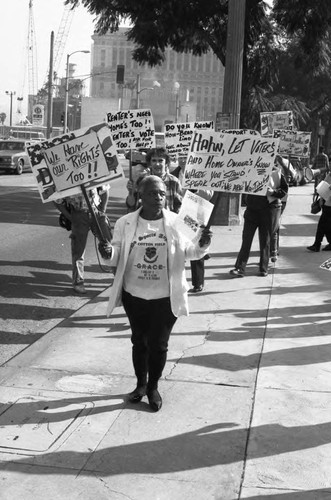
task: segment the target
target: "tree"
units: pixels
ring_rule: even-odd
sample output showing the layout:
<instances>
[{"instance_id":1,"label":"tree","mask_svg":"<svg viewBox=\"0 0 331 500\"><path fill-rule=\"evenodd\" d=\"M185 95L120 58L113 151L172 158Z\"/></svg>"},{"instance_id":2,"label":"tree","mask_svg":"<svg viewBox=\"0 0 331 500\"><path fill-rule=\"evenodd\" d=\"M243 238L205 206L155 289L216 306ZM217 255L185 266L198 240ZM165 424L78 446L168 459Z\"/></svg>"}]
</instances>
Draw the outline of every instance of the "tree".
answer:
<instances>
[{"instance_id":1,"label":"tree","mask_svg":"<svg viewBox=\"0 0 331 500\"><path fill-rule=\"evenodd\" d=\"M0 121L2 125L3 125L6 119L6 115L7 117L6 113L2 112L0 114Z\"/></svg>"},{"instance_id":2,"label":"tree","mask_svg":"<svg viewBox=\"0 0 331 500\"><path fill-rule=\"evenodd\" d=\"M271 6L263 0L246 0L243 69L243 79L241 121L243 126L250 127L257 126L260 111L273 110L278 104L274 90L283 86L279 80L282 75L280 65L282 57L294 39L297 46L296 59L291 60L294 68L305 68L307 77L321 74L330 66L331 56L330 32L331 24L331 0L274 0ZM101 34L118 29L121 20L130 20L131 26L128 30L128 38L135 43L136 48L133 52L133 58L140 63L147 63L152 66L159 64L164 60L165 51L168 46L178 52L191 52L195 55L200 55L211 49L225 66L226 60L226 46L228 11L228 0L66 0L67 4L75 5L82 3L92 14L96 15L96 31ZM284 102L295 104L303 120L305 113L305 104L290 93L279 92Z\"/></svg>"}]
</instances>

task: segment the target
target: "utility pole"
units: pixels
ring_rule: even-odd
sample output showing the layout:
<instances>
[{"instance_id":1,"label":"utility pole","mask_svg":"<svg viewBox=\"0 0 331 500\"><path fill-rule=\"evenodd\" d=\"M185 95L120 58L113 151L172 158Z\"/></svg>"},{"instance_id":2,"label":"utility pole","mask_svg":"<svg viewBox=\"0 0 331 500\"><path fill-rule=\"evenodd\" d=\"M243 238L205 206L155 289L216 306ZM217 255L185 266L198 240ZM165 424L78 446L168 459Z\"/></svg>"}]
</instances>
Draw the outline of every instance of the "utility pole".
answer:
<instances>
[{"instance_id":1,"label":"utility pole","mask_svg":"<svg viewBox=\"0 0 331 500\"><path fill-rule=\"evenodd\" d=\"M136 79L136 109L139 109L140 107L140 94L141 90L140 87L141 85L140 74L137 74Z\"/></svg>"},{"instance_id":2,"label":"utility pole","mask_svg":"<svg viewBox=\"0 0 331 500\"><path fill-rule=\"evenodd\" d=\"M245 10L246 0L229 0L228 25L227 31L226 54L223 97L223 103L222 114L229 114L229 129L237 129L240 125L240 114L242 83L243 52L244 48ZM240 225L240 215L241 195L223 192L217 192L214 201L215 205L212 218L212 225Z\"/></svg>"},{"instance_id":3,"label":"utility pole","mask_svg":"<svg viewBox=\"0 0 331 500\"><path fill-rule=\"evenodd\" d=\"M13 96L17 94L16 93L15 91L7 91L5 92L10 98L10 126L12 126L13 107Z\"/></svg>"},{"instance_id":4,"label":"utility pole","mask_svg":"<svg viewBox=\"0 0 331 500\"><path fill-rule=\"evenodd\" d=\"M49 66L48 85L48 91L47 114L47 130L46 135L48 140L51 136L52 131L53 105L53 64L54 42L54 33L52 30L50 41L50 62Z\"/></svg>"}]
</instances>

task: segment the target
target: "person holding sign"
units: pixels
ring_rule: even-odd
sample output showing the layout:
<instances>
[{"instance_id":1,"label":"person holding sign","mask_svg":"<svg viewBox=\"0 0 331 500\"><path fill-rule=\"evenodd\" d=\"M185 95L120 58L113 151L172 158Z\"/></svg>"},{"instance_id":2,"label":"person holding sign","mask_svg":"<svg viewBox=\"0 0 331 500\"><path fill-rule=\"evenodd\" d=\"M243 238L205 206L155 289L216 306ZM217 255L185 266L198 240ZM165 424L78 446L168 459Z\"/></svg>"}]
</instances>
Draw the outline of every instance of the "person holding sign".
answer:
<instances>
[{"instance_id":1,"label":"person holding sign","mask_svg":"<svg viewBox=\"0 0 331 500\"><path fill-rule=\"evenodd\" d=\"M94 225L95 223L87 205L83 194L67 197L61 200L57 200L54 204L63 215L71 221L71 233L72 277L73 290L79 294L86 294L86 289L84 283L84 257L89 230L96 234ZM107 240L111 241L111 231L108 225L106 216L105 214L109 197L109 185L107 184L87 192L90 199L93 210L96 216L102 232L105 236Z\"/></svg>"},{"instance_id":2,"label":"person holding sign","mask_svg":"<svg viewBox=\"0 0 331 500\"><path fill-rule=\"evenodd\" d=\"M162 398L158 391L158 384L166 362L169 337L177 318L182 315L188 315L188 307L187 284L185 274L185 259L200 259L207 253L211 238L210 229L204 228L199 240L194 244L182 235L176 228L177 214L165 209L167 188L163 180L153 174L144 178L139 185L139 193L141 200L141 208L120 218L115 224L112 244L100 243L98 249L109 265L117 268L109 300L107 315L110 316L116 306L123 305L131 326L132 357L137 383L135 390L129 394L129 402L138 403L146 394L152 411L159 411L162 405Z\"/></svg>"},{"instance_id":3,"label":"person holding sign","mask_svg":"<svg viewBox=\"0 0 331 500\"><path fill-rule=\"evenodd\" d=\"M192 287L191 292L196 293L202 292L204 287L205 269L204 261L211 257L207 254L201 259L197 260L193 260L190 262ZM172 175L178 178L182 186L182 183L186 161L186 158L182 157L178 157L178 166L172 171ZM212 198L213 194L213 190L189 190L208 201Z\"/></svg>"},{"instance_id":4,"label":"person holding sign","mask_svg":"<svg viewBox=\"0 0 331 500\"><path fill-rule=\"evenodd\" d=\"M321 197L321 206L322 212L318 222L314 243L310 246L307 247L307 250L314 252L319 252L321 248L322 242L325 236L327 240L328 244L321 250L326 251L331 251L331 195L328 197L326 193L326 199ZM327 174L324 179L327 184L331 185L331 174ZM328 192L331 193L331 191Z\"/></svg>"},{"instance_id":5,"label":"person holding sign","mask_svg":"<svg viewBox=\"0 0 331 500\"><path fill-rule=\"evenodd\" d=\"M138 187L141 180L145 175L151 174L160 177L166 185L166 203L165 208L167 208L171 211L178 213L182 200L182 191L180 183L176 177L169 173L170 157L167 151L164 147L159 147L157 148L153 148L148 151L146 155L147 172L145 172L139 177L135 183L129 180L127 184L127 187L133 198L138 200L132 210L136 210L139 206L140 201L137 192L139 193L139 189Z\"/></svg>"},{"instance_id":6,"label":"person holding sign","mask_svg":"<svg viewBox=\"0 0 331 500\"><path fill-rule=\"evenodd\" d=\"M244 214L244 224L242 236L242 244L235 264L235 268L230 271L230 276L240 278L245 277L245 269L249 258L251 247L256 230L258 229L260 250L259 271L259 276L267 276L270 252L270 246L271 238L278 229L281 210L281 199L285 196L288 191L288 186L284 176L279 169L274 169L271 173L267 189L266 196L248 194L246 200L247 207Z\"/></svg>"}]
</instances>

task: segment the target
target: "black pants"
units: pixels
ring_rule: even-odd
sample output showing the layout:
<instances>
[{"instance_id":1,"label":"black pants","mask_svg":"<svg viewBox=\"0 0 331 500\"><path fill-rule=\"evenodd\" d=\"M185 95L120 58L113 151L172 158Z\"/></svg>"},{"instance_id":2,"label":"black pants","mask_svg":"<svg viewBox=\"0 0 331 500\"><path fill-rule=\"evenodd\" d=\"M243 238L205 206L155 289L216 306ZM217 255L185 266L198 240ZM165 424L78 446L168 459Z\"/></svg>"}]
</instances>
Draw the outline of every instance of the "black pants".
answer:
<instances>
[{"instance_id":1,"label":"black pants","mask_svg":"<svg viewBox=\"0 0 331 500\"><path fill-rule=\"evenodd\" d=\"M258 228L260 252L259 268L261 272L267 272L269 263L270 245L271 236L277 229L279 225L279 220L281 208L280 205L270 205L265 209L261 209L255 210L247 206L244 216L244 224L242 236L242 244L235 265L236 269L245 270L249 257L254 235Z\"/></svg>"},{"instance_id":2,"label":"black pants","mask_svg":"<svg viewBox=\"0 0 331 500\"><path fill-rule=\"evenodd\" d=\"M329 244L331 244L331 207L323 205L322 208L322 213L319 220L316 233L314 246L315 245L319 247L320 247L324 237L325 236Z\"/></svg>"},{"instance_id":3,"label":"black pants","mask_svg":"<svg viewBox=\"0 0 331 500\"><path fill-rule=\"evenodd\" d=\"M132 358L138 386L148 384L148 390L157 389L158 381L161 377L167 359L168 341L173 327L177 319L171 311L170 297L152 300L147 300L136 297L123 290L122 295L123 306L128 317L132 332L131 340L132 344Z\"/></svg>"},{"instance_id":4,"label":"black pants","mask_svg":"<svg viewBox=\"0 0 331 500\"><path fill-rule=\"evenodd\" d=\"M198 260L190 261L191 273L192 283L193 287L205 286L204 285L204 256L203 258Z\"/></svg>"}]
</instances>

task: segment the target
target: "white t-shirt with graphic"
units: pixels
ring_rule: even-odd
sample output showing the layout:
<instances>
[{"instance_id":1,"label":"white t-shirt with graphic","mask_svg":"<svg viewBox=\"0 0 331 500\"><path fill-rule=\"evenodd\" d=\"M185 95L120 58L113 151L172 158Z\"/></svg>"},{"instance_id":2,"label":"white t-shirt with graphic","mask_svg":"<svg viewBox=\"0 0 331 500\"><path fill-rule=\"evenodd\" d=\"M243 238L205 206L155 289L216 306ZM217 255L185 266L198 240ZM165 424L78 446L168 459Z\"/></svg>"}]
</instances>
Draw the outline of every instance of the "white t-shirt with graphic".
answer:
<instances>
[{"instance_id":1,"label":"white t-shirt with graphic","mask_svg":"<svg viewBox=\"0 0 331 500\"><path fill-rule=\"evenodd\" d=\"M125 271L123 284L124 290L134 296L148 300L162 298L170 296L168 273L168 258L167 241L165 236L163 219L153 220L148 220L138 217L138 222L135 234L131 244L130 252Z\"/></svg>"}]
</instances>

